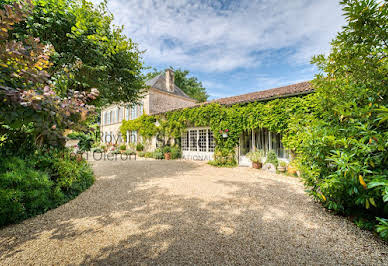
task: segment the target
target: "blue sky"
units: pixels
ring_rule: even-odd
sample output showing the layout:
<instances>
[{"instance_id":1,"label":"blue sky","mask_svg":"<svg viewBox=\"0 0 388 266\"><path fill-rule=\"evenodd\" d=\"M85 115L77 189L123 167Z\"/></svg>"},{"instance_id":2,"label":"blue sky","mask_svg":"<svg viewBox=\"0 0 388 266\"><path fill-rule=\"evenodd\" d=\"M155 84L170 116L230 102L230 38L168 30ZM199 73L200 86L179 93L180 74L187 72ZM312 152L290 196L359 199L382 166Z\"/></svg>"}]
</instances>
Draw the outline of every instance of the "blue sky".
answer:
<instances>
[{"instance_id":1,"label":"blue sky","mask_svg":"<svg viewBox=\"0 0 388 266\"><path fill-rule=\"evenodd\" d=\"M328 53L331 41L344 23L340 6L336 0L268 0L214 1L176 0L172 1L154 0L108 0L108 8L115 16L115 24L124 26L124 33L139 45L140 50L145 50L144 61L147 66L163 69L171 66L188 70L202 81L212 99L246 93L285 85L312 79L317 70L309 63L313 54Z\"/></svg>"}]
</instances>

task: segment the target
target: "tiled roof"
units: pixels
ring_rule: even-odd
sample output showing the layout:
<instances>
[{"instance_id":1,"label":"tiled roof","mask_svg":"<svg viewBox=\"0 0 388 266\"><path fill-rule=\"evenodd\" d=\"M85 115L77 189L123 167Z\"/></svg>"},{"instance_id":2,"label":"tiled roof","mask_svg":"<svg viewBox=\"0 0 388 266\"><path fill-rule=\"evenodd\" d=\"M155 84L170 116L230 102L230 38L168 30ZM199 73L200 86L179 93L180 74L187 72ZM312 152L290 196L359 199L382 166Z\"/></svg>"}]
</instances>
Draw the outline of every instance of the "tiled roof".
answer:
<instances>
[{"instance_id":1,"label":"tiled roof","mask_svg":"<svg viewBox=\"0 0 388 266\"><path fill-rule=\"evenodd\" d=\"M300 94L304 94L309 93L313 91L313 89L309 81L299 83L281 87L260 91L229 97L217 99L209 102L210 103L218 103L224 105L230 105L242 103L246 103L250 102L268 100L276 98L287 97Z\"/></svg>"}]
</instances>

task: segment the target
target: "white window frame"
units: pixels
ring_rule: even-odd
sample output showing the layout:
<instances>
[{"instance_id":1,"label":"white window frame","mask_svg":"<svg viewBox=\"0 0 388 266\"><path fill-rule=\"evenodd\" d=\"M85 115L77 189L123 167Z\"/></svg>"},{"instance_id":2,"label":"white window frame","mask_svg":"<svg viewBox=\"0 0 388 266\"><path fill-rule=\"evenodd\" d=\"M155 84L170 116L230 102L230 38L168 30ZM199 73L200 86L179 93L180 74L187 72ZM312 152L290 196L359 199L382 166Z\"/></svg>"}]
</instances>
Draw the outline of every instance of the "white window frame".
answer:
<instances>
[{"instance_id":1,"label":"white window frame","mask_svg":"<svg viewBox=\"0 0 388 266\"><path fill-rule=\"evenodd\" d=\"M131 108L131 118L132 120L137 118L137 105L133 105Z\"/></svg>"}]
</instances>

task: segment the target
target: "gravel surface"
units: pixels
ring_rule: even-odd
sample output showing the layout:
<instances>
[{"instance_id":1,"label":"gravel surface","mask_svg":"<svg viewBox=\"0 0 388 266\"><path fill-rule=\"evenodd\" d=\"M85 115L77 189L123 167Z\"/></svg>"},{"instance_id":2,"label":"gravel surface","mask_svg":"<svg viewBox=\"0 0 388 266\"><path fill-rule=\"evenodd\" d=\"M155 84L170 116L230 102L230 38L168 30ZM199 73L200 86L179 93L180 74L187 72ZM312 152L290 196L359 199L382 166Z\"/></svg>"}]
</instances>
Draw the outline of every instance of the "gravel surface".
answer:
<instances>
[{"instance_id":1,"label":"gravel surface","mask_svg":"<svg viewBox=\"0 0 388 266\"><path fill-rule=\"evenodd\" d=\"M189 264L301 264L326 265L343 264L388 265L388 246L371 233L359 229L345 218L331 214L308 197L298 179L247 168L215 168L203 163L183 161L101 161L93 162L97 180L93 186L74 200L47 213L0 230L0 265L56 264Z\"/></svg>"}]
</instances>

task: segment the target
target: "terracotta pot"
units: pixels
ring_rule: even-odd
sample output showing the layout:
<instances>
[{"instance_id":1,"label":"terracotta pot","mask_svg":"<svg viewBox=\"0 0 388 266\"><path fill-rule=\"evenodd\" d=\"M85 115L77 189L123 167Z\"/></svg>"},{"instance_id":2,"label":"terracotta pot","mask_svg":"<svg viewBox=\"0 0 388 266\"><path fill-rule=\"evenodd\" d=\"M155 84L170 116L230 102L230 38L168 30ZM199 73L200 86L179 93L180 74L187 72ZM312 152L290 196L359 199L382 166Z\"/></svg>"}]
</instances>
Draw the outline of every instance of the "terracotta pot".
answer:
<instances>
[{"instance_id":1,"label":"terracotta pot","mask_svg":"<svg viewBox=\"0 0 388 266\"><path fill-rule=\"evenodd\" d=\"M277 170L280 172L285 172L286 171L286 167L282 166L278 166Z\"/></svg>"},{"instance_id":2,"label":"terracotta pot","mask_svg":"<svg viewBox=\"0 0 388 266\"><path fill-rule=\"evenodd\" d=\"M257 169L263 168L262 167L262 163L260 162L252 162L252 168Z\"/></svg>"},{"instance_id":3,"label":"terracotta pot","mask_svg":"<svg viewBox=\"0 0 388 266\"><path fill-rule=\"evenodd\" d=\"M289 171L286 171L290 174L296 174L297 170L295 167L291 166L289 166L287 170Z\"/></svg>"},{"instance_id":4,"label":"terracotta pot","mask_svg":"<svg viewBox=\"0 0 388 266\"><path fill-rule=\"evenodd\" d=\"M171 158L171 153L165 153L164 156L165 160L170 160Z\"/></svg>"}]
</instances>

